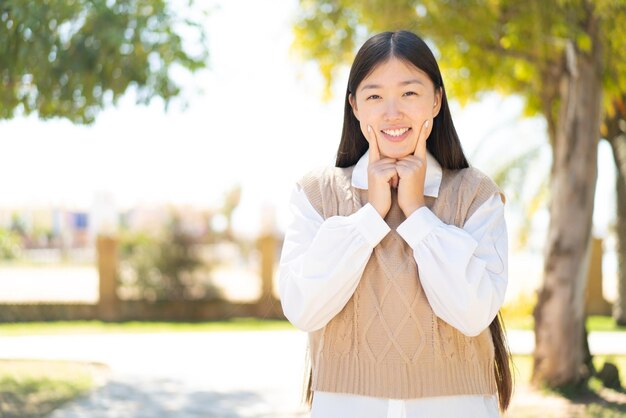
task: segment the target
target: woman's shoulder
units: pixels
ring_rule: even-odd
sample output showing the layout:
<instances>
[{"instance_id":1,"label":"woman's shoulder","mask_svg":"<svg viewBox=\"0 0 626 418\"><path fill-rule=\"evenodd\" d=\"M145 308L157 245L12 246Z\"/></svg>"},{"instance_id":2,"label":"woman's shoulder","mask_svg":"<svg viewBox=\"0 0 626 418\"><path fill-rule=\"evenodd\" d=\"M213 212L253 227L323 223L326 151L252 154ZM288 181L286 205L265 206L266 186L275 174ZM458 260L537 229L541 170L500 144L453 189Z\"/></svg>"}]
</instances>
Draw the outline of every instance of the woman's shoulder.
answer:
<instances>
[{"instance_id":1,"label":"woman's shoulder","mask_svg":"<svg viewBox=\"0 0 626 418\"><path fill-rule=\"evenodd\" d=\"M343 186L351 184L352 174L354 166L348 167L347 168L330 166L326 166L324 167L318 167L311 170L304 174L298 181L299 185L304 188L313 188L320 189L331 186Z\"/></svg>"},{"instance_id":2,"label":"woman's shoulder","mask_svg":"<svg viewBox=\"0 0 626 418\"><path fill-rule=\"evenodd\" d=\"M449 169L443 168L444 176L449 178L451 180L459 182L469 182L467 181L475 182L479 184L484 182L492 184L497 186L495 182L485 173L479 169L472 166L460 169Z\"/></svg>"},{"instance_id":3,"label":"woman's shoulder","mask_svg":"<svg viewBox=\"0 0 626 418\"><path fill-rule=\"evenodd\" d=\"M452 181L457 183L457 187L462 188L468 191L473 190L472 194L476 193L480 194L491 195L499 193L504 204L505 200L505 195L496 182L488 175L476 167L470 166L466 168L455 170L445 170Z\"/></svg>"},{"instance_id":4,"label":"woman's shoulder","mask_svg":"<svg viewBox=\"0 0 626 418\"><path fill-rule=\"evenodd\" d=\"M337 202L345 201L347 197L351 195L351 179L353 167L344 168L336 167L324 167L311 170L304 175L298 182L299 187L303 190L309 202L324 218L335 212L327 212L324 208L338 208Z\"/></svg>"}]
</instances>

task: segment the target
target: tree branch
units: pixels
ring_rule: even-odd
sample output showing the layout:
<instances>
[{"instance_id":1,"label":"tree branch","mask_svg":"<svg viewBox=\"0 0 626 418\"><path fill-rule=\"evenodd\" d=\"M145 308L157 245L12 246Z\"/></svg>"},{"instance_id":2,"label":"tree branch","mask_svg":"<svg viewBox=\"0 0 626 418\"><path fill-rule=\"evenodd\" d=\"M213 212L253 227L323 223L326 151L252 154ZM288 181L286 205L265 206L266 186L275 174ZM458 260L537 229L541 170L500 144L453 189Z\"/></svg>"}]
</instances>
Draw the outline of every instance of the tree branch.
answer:
<instances>
[{"instance_id":1,"label":"tree branch","mask_svg":"<svg viewBox=\"0 0 626 418\"><path fill-rule=\"evenodd\" d=\"M500 46L493 45L487 44L479 44L479 49L487 51L502 56L524 60L532 64L537 65L540 63L539 57L535 55L525 52L516 50L506 49Z\"/></svg>"}]
</instances>

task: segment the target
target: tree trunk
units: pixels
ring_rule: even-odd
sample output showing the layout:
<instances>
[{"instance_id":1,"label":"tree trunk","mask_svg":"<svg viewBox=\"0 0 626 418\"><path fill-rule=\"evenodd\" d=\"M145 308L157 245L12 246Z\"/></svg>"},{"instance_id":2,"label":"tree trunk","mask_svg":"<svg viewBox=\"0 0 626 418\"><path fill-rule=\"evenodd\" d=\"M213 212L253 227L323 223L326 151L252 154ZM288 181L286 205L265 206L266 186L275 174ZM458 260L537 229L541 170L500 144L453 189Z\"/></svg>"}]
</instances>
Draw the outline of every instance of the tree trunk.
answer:
<instances>
[{"instance_id":1,"label":"tree trunk","mask_svg":"<svg viewBox=\"0 0 626 418\"><path fill-rule=\"evenodd\" d=\"M561 103L555 140L551 184L550 221L546 245L543 283L534 313L536 346L534 356L533 382L554 387L579 383L587 378L589 371L585 365L584 338L584 296L586 281L588 252L590 240L597 168L597 149L600 132L601 86L601 56L597 39L597 22L592 16L589 31L593 44L593 50L587 54L577 51L571 41L567 44L565 65L560 86Z\"/></svg>"},{"instance_id":2,"label":"tree trunk","mask_svg":"<svg viewBox=\"0 0 626 418\"><path fill-rule=\"evenodd\" d=\"M626 325L626 111L623 99L615 102L616 111L615 116L606 122L607 128L607 140L610 144L612 149L617 173L616 185L617 197L617 223L616 227L617 241L618 275L618 286L617 299L613 308L613 317L618 324L622 325Z\"/></svg>"}]
</instances>

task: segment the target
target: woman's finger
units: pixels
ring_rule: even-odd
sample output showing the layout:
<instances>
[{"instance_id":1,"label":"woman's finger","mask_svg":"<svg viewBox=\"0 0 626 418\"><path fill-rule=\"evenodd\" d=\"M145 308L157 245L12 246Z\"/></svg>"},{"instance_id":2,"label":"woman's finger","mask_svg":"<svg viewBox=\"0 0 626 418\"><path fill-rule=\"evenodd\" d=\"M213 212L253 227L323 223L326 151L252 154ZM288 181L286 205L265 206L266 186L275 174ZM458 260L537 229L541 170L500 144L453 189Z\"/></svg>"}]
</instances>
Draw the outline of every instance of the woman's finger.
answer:
<instances>
[{"instance_id":1,"label":"woman's finger","mask_svg":"<svg viewBox=\"0 0 626 418\"><path fill-rule=\"evenodd\" d=\"M371 163L380 160L380 152L378 147L378 143L376 134L373 128L369 125L367 125L368 136L369 144L369 162Z\"/></svg>"},{"instance_id":2,"label":"woman's finger","mask_svg":"<svg viewBox=\"0 0 626 418\"><path fill-rule=\"evenodd\" d=\"M397 163L398 162L394 160L390 161L385 161L379 160L378 162L374 163L372 163L371 169L375 171L379 170L380 169L395 168Z\"/></svg>"},{"instance_id":3,"label":"woman's finger","mask_svg":"<svg viewBox=\"0 0 626 418\"><path fill-rule=\"evenodd\" d=\"M424 162L420 158L413 155L409 155L409 156L403 158L399 160L395 163L397 167L398 166L410 168L413 167L417 167L421 166Z\"/></svg>"},{"instance_id":4,"label":"woman's finger","mask_svg":"<svg viewBox=\"0 0 626 418\"><path fill-rule=\"evenodd\" d=\"M398 161L398 159L387 157L383 157L385 158L380 158L377 162L377 164L394 163Z\"/></svg>"},{"instance_id":5,"label":"woman's finger","mask_svg":"<svg viewBox=\"0 0 626 418\"><path fill-rule=\"evenodd\" d=\"M390 166L392 167L385 167L378 170L376 171L379 173L384 177L387 178L390 176L397 174L397 171L395 166Z\"/></svg>"},{"instance_id":6,"label":"woman's finger","mask_svg":"<svg viewBox=\"0 0 626 418\"><path fill-rule=\"evenodd\" d=\"M430 133L430 129L429 128L432 123L431 119L427 119L421 127L418 139L415 150L414 155L424 160L426 159L426 142L428 137Z\"/></svg>"}]
</instances>

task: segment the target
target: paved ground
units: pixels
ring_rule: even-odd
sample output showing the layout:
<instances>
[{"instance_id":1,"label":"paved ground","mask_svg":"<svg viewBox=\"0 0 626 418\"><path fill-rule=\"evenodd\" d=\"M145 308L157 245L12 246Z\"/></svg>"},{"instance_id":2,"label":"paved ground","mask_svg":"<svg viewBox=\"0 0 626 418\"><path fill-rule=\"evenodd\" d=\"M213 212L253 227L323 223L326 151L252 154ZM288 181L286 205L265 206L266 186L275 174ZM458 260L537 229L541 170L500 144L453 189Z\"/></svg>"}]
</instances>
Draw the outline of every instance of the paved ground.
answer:
<instances>
[{"instance_id":1,"label":"paved ground","mask_svg":"<svg viewBox=\"0 0 626 418\"><path fill-rule=\"evenodd\" d=\"M305 417L306 413L299 403L304 372L303 363L306 344L306 334L294 331L265 331L261 332L235 332L79 335L0 337L0 358L28 358L76 360L102 362L110 366L111 372L106 384L87 397L74 402L52 414L50 418L189 418L193 417L240 418L292 418ZM626 333L590 333L590 346L593 353L626 353ZM510 330L509 338L513 353L530 353L533 346L533 332Z\"/></svg>"},{"instance_id":2,"label":"paved ground","mask_svg":"<svg viewBox=\"0 0 626 418\"><path fill-rule=\"evenodd\" d=\"M107 384L94 392L88 397L55 412L50 418L129 418L174 417L178 418L203 417L241 418L246 417L304 417L304 411L299 404L301 386L304 374L303 365L306 340L304 333L288 331L271 332L255 332L144 334L0 337L0 358L27 358L66 359L102 362L110 366L111 372Z\"/></svg>"}]
</instances>

